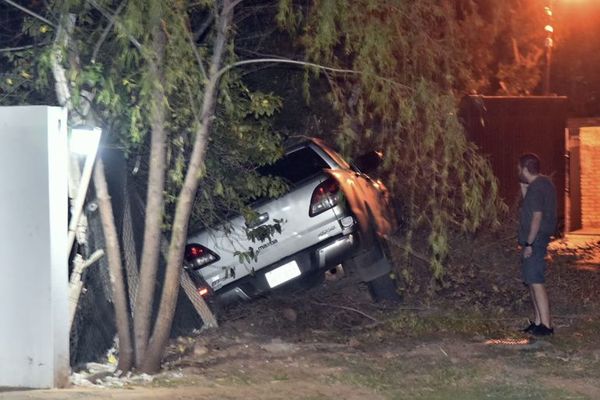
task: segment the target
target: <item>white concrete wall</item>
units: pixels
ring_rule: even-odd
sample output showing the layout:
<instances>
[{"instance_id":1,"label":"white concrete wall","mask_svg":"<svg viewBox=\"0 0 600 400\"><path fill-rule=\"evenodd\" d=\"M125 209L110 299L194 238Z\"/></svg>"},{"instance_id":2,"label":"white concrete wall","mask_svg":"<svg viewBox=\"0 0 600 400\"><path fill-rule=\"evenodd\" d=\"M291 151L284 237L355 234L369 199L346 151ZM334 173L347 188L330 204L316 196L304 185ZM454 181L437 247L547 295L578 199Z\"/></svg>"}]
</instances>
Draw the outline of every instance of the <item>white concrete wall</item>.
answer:
<instances>
[{"instance_id":1,"label":"white concrete wall","mask_svg":"<svg viewBox=\"0 0 600 400\"><path fill-rule=\"evenodd\" d=\"M68 208L67 185L67 112L61 108L41 106L0 107L0 386L43 388L65 386L68 382L69 367L68 294L68 264L66 250Z\"/></svg>"}]
</instances>

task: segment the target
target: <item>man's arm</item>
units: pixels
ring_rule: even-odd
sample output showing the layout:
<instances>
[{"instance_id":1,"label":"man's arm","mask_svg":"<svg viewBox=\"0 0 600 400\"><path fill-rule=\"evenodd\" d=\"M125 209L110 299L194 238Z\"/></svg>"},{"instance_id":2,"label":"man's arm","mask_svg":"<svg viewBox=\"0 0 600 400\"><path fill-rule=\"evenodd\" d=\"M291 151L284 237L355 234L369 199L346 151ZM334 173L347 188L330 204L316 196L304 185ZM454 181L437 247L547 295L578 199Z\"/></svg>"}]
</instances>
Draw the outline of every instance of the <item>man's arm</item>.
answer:
<instances>
[{"instance_id":1,"label":"man's arm","mask_svg":"<svg viewBox=\"0 0 600 400\"><path fill-rule=\"evenodd\" d=\"M542 212L540 211L534 211L532 216L531 219L531 226L529 229L529 234L527 237L527 243L533 243L533 242L537 236L537 235L540 230L540 226L542 223Z\"/></svg>"},{"instance_id":2,"label":"man's arm","mask_svg":"<svg viewBox=\"0 0 600 400\"><path fill-rule=\"evenodd\" d=\"M520 182L520 190L523 198L525 198L527 192L528 184Z\"/></svg>"},{"instance_id":3,"label":"man's arm","mask_svg":"<svg viewBox=\"0 0 600 400\"><path fill-rule=\"evenodd\" d=\"M531 245L535 239L537 235L540 230L540 226L542 223L542 211L534 211L531 220L531 225L529 229L529 234L527 237L527 243ZM525 246L525 249L523 251L523 256L528 259L533 253L533 248L530 246Z\"/></svg>"}]
</instances>

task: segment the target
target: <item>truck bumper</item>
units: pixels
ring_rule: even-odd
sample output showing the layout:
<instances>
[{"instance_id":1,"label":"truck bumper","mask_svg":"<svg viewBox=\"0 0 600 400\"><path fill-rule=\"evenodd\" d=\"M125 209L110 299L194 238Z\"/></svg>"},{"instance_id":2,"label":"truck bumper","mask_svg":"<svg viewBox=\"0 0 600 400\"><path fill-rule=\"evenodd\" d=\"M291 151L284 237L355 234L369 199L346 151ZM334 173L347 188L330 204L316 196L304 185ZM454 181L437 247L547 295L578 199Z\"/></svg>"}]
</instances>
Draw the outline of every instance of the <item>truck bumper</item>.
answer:
<instances>
[{"instance_id":1,"label":"truck bumper","mask_svg":"<svg viewBox=\"0 0 600 400\"><path fill-rule=\"evenodd\" d=\"M257 271L254 275L250 275L221 288L214 293L215 300L221 303L229 303L242 300L248 300L270 290L277 290L310 275L324 272L324 270L332 268L355 255L359 250L358 235L354 232L335 237L287 257L272 265ZM274 288L269 287L265 274L293 261L297 263L300 272L299 276Z\"/></svg>"}]
</instances>

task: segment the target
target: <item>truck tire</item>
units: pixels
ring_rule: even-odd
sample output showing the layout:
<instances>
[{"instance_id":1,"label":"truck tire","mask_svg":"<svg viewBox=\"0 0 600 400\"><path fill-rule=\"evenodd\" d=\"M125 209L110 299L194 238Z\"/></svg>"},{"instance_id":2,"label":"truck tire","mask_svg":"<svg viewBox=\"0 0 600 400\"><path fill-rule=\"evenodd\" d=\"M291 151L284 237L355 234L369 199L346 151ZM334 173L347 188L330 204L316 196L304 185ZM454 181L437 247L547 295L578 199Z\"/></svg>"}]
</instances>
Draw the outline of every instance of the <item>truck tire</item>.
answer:
<instances>
[{"instance_id":1,"label":"truck tire","mask_svg":"<svg viewBox=\"0 0 600 400\"><path fill-rule=\"evenodd\" d=\"M382 302L399 303L402 299L397 290L397 281L391 277L392 266L382 247L380 242L378 246L363 255L356 258L346 260L342 263L343 267L357 273L367 285L371 298L375 302ZM376 267L376 271L371 271L371 266L366 268L362 265L365 261ZM378 272L372 275L366 272ZM383 274L377 271L386 271Z\"/></svg>"},{"instance_id":2,"label":"truck tire","mask_svg":"<svg viewBox=\"0 0 600 400\"><path fill-rule=\"evenodd\" d=\"M397 285L396 280L391 277L389 273L384 275L367 282L367 286L370 294L373 301L377 303L382 302L387 302L396 304L401 302L402 299L400 295L397 290Z\"/></svg>"}]
</instances>

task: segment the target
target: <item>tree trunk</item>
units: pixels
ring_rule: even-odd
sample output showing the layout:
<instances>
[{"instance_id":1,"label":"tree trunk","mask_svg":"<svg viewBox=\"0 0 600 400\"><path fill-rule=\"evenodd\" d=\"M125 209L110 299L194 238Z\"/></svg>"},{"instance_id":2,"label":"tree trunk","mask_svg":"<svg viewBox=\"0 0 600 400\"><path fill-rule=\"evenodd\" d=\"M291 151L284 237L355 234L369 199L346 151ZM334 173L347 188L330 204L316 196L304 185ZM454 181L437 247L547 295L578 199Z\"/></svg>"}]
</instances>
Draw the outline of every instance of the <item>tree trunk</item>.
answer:
<instances>
[{"instance_id":1,"label":"tree trunk","mask_svg":"<svg viewBox=\"0 0 600 400\"><path fill-rule=\"evenodd\" d=\"M192 304L197 313L201 318L203 322L203 326L207 328L218 328L218 323L214 315L204 300L204 298L199 294L195 285L192 279L187 272L181 269L180 280L180 285L186 295ZM169 243L167 238L163 235L161 242L161 253L164 258L168 260L169 247Z\"/></svg>"},{"instance_id":2,"label":"tree trunk","mask_svg":"<svg viewBox=\"0 0 600 400\"><path fill-rule=\"evenodd\" d=\"M221 65L231 23L233 11L233 5L230 0L224 0L223 8L219 18L217 35L214 50L211 61L208 80L203 97L201 120L196 135L191 157L183 186L178 197L175 214L167 263L165 280L157 319L147 351L141 367L144 372L154 373L160 369L160 364L169 336L172 324L178 292L183 258L183 253L191 211L199 183L199 175L204 161L209 132L214 115L219 77L218 71Z\"/></svg>"},{"instance_id":3,"label":"tree trunk","mask_svg":"<svg viewBox=\"0 0 600 400\"><path fill-rule=\"evenodd\" d=\"M71 98L69 86L65 69L62 64L63 58L63 50L67 48L68 43L75 24L76 17L72 14L69 14L61 16L61 23L58 27L53 49L51 55L51 62L53 75L55 82L55 93L59 104L62 106L67 108L69 112L73 112L73 106L71 102Z\"/></svg>"},{"instance_id":4,"label":"tree trunk","mask_svg":"<svg viewBox=\"0 0 600 400\"><path fill-rule=\"evenodd\" d=\"M149 79L153 80L155 86L153 94L150 119L151 129L151 148L145 219L145 225L140 272L140 280L135 304L134 331L136 359L136 366L140 366L145 355L150 332L157 271L160 258L160 248L162 217L163 213L166 163L165 101L163 61L165 46L165 36L160 21L156 21L156 26L153 30L152 37L152 49L154 53L149 68L150 73Z\"/></svg>"},{"instance_id":5,"label":"tree trunk","mask_svg":"<svg viewBox=\"0 0 600 400\"><path fill-rule=\"evenodd\" d=\"M119 342L119 362L117 368L119 371L124 372L131 370L133 363L133 350L131 336L127 294L125 287L119 244L112 206L107 186L102 158L98 158L94 172L94 181L102 225L106 243L106 250L110 273L110 278L113 294L117 330Z\"/></svg>"}]
</instances>

